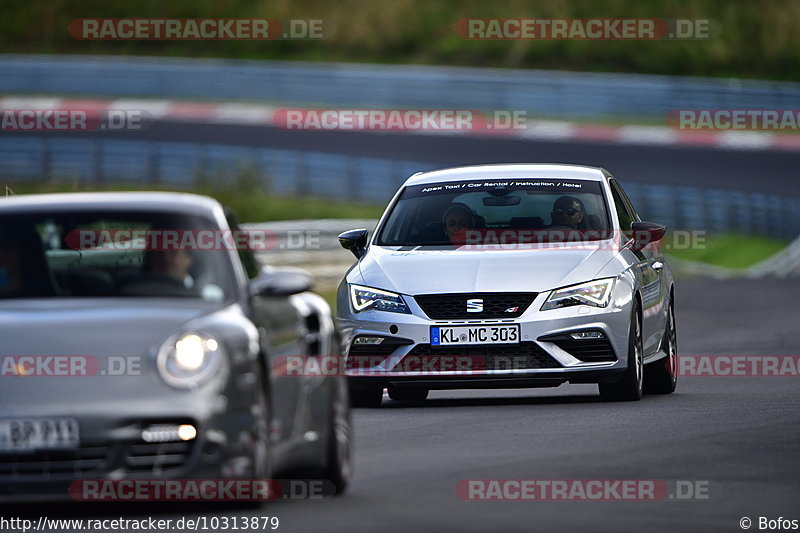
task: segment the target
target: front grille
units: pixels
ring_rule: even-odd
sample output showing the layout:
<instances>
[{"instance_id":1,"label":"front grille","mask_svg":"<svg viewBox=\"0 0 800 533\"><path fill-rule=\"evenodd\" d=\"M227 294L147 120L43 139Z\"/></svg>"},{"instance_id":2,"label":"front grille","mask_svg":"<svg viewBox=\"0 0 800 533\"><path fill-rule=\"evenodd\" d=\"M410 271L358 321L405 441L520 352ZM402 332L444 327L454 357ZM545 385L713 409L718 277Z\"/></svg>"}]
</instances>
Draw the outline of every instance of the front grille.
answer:
<instances>
[{"instance_id":1,"label":"front grille","mask_svg":"<svg viewBox=\"0 0 800 533\"><path fill-rule=\"evenodd\" d=\"M559 339L549 340L579 360L586 362L596 362L615 361L617 358L610 341L606 338L596 340L592 339L577 340L570 338L557 338Z\"/></svg>"},{"instance_id":2,"label":"front grille","mask_svg":"<svg viewBox=\"0 0 800 533\"><path fill-rule=\"evenodd\" d=\"M188 460L191 454L193 441L186 442L152 443L132 444L128 446L125 458L126 470L133 472L148 472L157 474L163 471L183 466Z\"/></svg>"},{"instance_id":3,"label":"front grille","mask_svg":"<svg viewBox=\"0 0 800 533\"><path fill-rule=\"evenodd\" d=\"M419 295L414 297L417 302L428 317L438 320L459 319L514 318L518 317L524 313L536 297L537 293L520 293L505 292L501 293L458 293ZM482 312L468 312L467 300L482 300Z\"/></svg>"},{"instance_id":4,"label":"front grille","mask_svg":"<svg viewBox=\"0 0 800 533\"><path fill-rule=\"evenodd\" d=\"M534 342L523 342L516 345L467 346L463 347L441 347L424 344L417 345L393 370L398 371L410 371L441 370L453 369L454 364L461 370L502 370L558 368L562 367L551 356ZM443 357L449 359L466 358L462 361L453 361L441 362Z\"/></svg>"},{"instance_id":5,"label":"front grille","mask_svg":"<svg viewBox=\"0 0 800 533\"><path fill-rule=\"evenodd\" d=\"M123 443L113 446L83 446L74 450L46 450L29 453L0 453L0 482L53 480L102 477L112 470L122 467L127 472L159 474L167 470L182 467L190 460L194 441L162 443L146 443L145 442Z\"/></svg>"},{"instance_id":6,"label":"front grille","mask_svg":"<svg viewBox=\"0 0 800 533\"><path fill-rule=\"evenodd\" d=\"M106 446L87 447L70 450L51 450L28 453L0 453L0 480L18 480L52 478L70 478L89 477L99 475L108 471L111 459L111 449Z\"/></svg>"}]
</instances>

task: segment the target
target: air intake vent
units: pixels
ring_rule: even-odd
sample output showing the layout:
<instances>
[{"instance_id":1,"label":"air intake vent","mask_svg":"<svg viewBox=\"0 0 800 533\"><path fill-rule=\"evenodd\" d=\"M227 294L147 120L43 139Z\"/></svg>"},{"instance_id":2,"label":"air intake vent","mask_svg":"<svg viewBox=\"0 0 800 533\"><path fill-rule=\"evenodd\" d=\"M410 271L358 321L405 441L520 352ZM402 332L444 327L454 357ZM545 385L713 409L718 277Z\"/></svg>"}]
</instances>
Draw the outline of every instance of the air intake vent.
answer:
<instances>
[{"instance_id":1,"label":"air intake vent","mask_svg":"<svg viewBox=\"0 0 800 533\"><path fill-rule=\"evenodd\" d=\"M420 295L413 297L428 317L437 320L466 319L492 319L517 318L524 313L536 297L538 293L451 293L447 294L436 294Z\"/></svg>"}]
</instances>

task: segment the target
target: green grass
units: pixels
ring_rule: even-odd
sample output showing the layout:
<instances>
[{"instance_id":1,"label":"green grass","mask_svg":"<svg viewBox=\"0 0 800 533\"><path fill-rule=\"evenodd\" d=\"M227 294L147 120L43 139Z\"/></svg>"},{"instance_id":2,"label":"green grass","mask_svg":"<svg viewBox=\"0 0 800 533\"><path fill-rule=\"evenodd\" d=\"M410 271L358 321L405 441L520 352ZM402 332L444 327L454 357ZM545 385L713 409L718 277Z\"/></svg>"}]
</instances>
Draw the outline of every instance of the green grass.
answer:
<instances>
[{"instance_id":1,"label":"green grass","mask_svg":"<svg viewBox=\"0 0 800 533\"><path fill-rule=\"evenodd\" d=\"M741 269L746 268L772 256L787 246L788 242L764 237L734 234L708 236L703 247L699 242L692 249L678 250L669 250L668 254L678 259L702 262L731 269Z\"/></svg>"},{"instance_id":2,"label":"green grass","mask_svg":"<svg viewBox=\"0 0 800 533\"><path fill-rule=\"evenodd\" d=\"M171 56L295 60L373 62L391 64L426 64L619 72L777 79L795 81L800 79L800 32L795 30L800 16L800 3L795 0L647 0L505 0L497 3L483 0L307 0L300 2L289 0L179 0L146 4L119 0L7 0L0 22L0 50L5 53L51 53ZM69 23L75 19L92 17L229 18L323 19L329 26L322 40L139 41L75 40L67 31ZM711 19L719 31L708 40L625 41L559 40L464 40L454 32L454 23L463 18L638 18Z\"/></svg>"},{"instance_id":3,"label":"green grass","mask_svg":"<svg viewBox=\"0 0 800 533\"><path fill-rule=\"evenodd\" d=\"M377 219L383 211L384 206L355 203L316 197L280 196L272 194L244 180L239 180L238 184L225 187L214 187L210 185L201 185L190 192L206 195L215 198L235 212L241 222L260 222L282 220L337 218L354 218ZM70 185L66 183L12 183L0 179L0 195L4 194L5 184L17 195L26 194L69 192L144 190L140 187L121 184L102 188ZM153 190L186 192L188 191L166 187L148 186L147 190Z\"/></svg>"}]
</instances>

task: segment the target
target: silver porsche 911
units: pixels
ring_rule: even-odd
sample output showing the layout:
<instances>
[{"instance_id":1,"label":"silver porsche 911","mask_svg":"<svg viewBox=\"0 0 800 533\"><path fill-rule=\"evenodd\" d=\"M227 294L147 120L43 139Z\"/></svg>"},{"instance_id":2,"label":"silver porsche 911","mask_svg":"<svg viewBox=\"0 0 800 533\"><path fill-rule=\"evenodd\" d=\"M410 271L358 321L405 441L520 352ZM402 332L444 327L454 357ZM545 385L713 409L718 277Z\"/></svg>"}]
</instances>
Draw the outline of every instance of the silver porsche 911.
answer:
<instances>
[{"instance_id":1,"label":"silver porsche 911","mask_svg":"<svg viewBox=\"0 0 800 533\"><path fill-rule=\"evenodd\" d=\"M667 227L642 221L617 180L604 168L540 164L511 164L463 167L415 174L400 187L371 236L364 229L347 231L339 236L341 244L358 258L337 290L337 313L344 338L351 393L355 405L380 406L385 387L393 400L422 401L431 389L546 387L568 383L597 383L603 400L639 400L643 392L670 393L676 389L676 338L673 276L659 245Z\"/></svg>"},{"instance_id":2,"label":"silver porsche 911","mask_svg":"<svg viewBox=\"0 0 800 533\"><path fill-rule=\"evenodd\" d=\"M85 480L265 480L276 474L328 479L338 492L345 489L351 473L350 407L346 379L334 376L287 377L273 371L276 361L291 355L316 358L339 352L331 309L321 297L311 292L311 277L301 271L259 267L248 242L230 240L246 234L238 228L234 215L209 197L175 193L90 193L0 197L0 500L83 496L71 490ZM268 492L241 496L258 499Z\"/></svg>"}]
</instances>

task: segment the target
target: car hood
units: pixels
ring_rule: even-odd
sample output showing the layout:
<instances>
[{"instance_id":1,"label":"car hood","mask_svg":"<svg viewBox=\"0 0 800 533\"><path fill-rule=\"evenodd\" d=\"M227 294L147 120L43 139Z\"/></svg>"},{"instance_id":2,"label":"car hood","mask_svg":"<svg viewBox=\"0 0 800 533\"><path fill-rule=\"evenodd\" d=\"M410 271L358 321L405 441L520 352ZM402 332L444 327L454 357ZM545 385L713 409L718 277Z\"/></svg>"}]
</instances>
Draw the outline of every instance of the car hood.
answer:
<instances>
[{"instance_id":1,"label":"car hood","mask_svg":"<svg viewBox=\"0 0 800 533\"><path fill-rule=\"evenodd\" d=\"M248 339L240 334L247 323L238 306L187 299L149 298L129 299L58 299L19 301L0 301L0 359L3 371L0 375L0 417L31 417L82 416L81 435L101 435L100 421L109 419L111 413L118 417L163 416L191 412L200 417L218 409L217 393L202 394L203 388L194 394L168 386L159 376L155 367L155 353L162 342L170 335L186 329L211 332L229 343L238 336L246 345ZM8 364L19 356L33 356L32 360L54 370L55 364L46 361L67 360L63 356L83 356L87 372L71 374L66 365L60 374L46 372L19 377ZM258 338L254 330L249 334Z\"/></svg>"},{"instance_id":2,"label":"car hood","mask_svg":"<svg viewBox=\"0 0 800 533\"><path fill-rule=\"evenodd\" d=\"M606 241L578 246L551 245L547 246L528 246L503 250L458 248L454 249L415 249L411 250L373 246L360 263L360 272L366 285L411 295L431 293L472 292L540 292L593 279L616 253L611 246L602 246Z\"/></svg>"},{"instance_id":3,"label":"car hood","mask_svg":"<svg viewBox=\"0 0 800 533\"><path fill-rule=\"evenodd\" d=\"M0 302L0 336L2 340L0 355L91 355L96 357L144 355L149 347L153 347L183 323L219 309L220 305L196 300L154 299L129 299L38 299Z\"/></svg>"}]
</instances>

